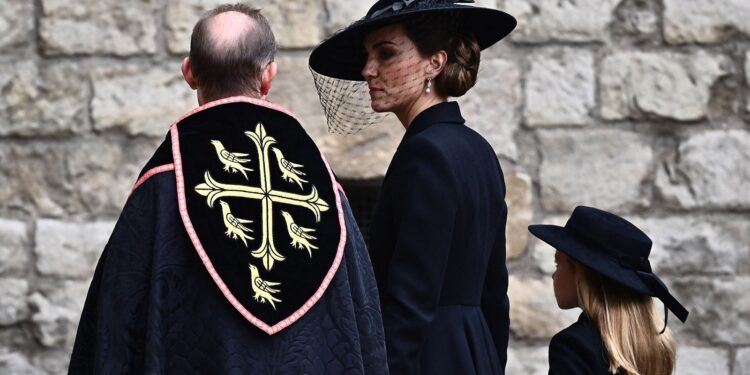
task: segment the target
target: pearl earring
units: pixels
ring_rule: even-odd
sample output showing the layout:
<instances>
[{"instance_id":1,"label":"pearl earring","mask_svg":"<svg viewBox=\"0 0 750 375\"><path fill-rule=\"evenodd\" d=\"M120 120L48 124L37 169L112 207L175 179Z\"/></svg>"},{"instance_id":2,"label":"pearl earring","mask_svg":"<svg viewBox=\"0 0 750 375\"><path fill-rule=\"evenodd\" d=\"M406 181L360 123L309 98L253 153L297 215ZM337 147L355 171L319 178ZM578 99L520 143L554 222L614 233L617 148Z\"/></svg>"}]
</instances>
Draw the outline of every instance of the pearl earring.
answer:
<instances>
[{"instance_id":1,"label":"pearl earring","mask_svg":"<svg viewBox=\"0 0 750 375\"><path fill-rule=\"evenodd\" d=\"M431 82L432 78L427 78L427 80L426 93L430 93L431 91Z\"/></svg>"}]
</instances>

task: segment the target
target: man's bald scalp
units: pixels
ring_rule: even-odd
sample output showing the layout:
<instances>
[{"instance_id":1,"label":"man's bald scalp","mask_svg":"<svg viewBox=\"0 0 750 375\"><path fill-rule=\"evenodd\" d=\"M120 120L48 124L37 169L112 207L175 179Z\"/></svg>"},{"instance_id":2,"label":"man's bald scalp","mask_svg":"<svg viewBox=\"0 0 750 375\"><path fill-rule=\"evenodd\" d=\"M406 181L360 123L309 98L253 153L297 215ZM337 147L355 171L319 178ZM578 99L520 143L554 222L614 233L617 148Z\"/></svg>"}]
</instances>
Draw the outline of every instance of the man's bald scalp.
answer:
<instances>
[{"instance_id":1,"label":"man's bald scalp","mask_svg":"<svg viewBox=\"0 0 750 375\"><path fill-rule=\"evenodd\" d=\"M191 40L190 61L193 74L203 91L204 98L210 100L237 95L258 96L262 72L267 65L273 61L276 49L275 39L267 21L260 11L244 4L221 5L204 14L194 28Z\"/></svg>"}]
</instances>

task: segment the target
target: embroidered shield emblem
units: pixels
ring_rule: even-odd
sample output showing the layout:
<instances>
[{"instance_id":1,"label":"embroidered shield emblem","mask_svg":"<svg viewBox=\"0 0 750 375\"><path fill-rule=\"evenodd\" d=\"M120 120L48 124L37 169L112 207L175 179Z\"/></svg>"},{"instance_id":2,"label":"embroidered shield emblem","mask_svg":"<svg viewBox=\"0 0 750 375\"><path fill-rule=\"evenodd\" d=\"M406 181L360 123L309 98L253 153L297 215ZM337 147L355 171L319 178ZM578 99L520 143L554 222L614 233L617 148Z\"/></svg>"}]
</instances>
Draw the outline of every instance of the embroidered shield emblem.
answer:
<instances>
[{"instance_id":1,"label":"embroidered shield emblem","mask_svg":"<svg viewBox=\"0 0 750 375\"><path fill-rule=\"evenodd\" d=\"M186 117L172 127L173 149L181 210L188 233L210 275L227 298L250 322L270 334L286 327L304 315L322 296L339 264L345 240L339 197L334 189L335 181L326 163L315 145L292 115L280 108L267 108L267 102L241 98L214 104Z\"/></svg>"}]
</instances>

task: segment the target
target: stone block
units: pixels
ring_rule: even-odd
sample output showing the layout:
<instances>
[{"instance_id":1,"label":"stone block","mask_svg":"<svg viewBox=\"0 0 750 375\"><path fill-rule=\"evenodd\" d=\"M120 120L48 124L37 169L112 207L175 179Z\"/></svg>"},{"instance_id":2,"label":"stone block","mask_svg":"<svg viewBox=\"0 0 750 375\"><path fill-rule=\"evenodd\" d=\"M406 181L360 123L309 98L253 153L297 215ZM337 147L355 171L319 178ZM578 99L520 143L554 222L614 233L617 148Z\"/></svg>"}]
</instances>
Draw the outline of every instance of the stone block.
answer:
<instances>
[{"instance_id":1,"label":"stone block","mask_svg":"<svg viewBox=\"0 0 750 375\"><path fill-rule=\"evenodd\" d=\"M729 354L727 350L722 348L708 348L686 347L678 347L677 354L676 369L675 373L681 375L704 375L708 374L715 375L730 375L729 362Z\"/></svg>"},{"instance_id":2,"label":"stone block","mask_svg":"<svg viewBox=\"0 0 750 375\"><path fill-rule=\"evenodd\" d=\"M7 353L0 353L0 373L10 375L43 375L46 373L31 364L26 356L18 352L9 352Z\"/></svg>"},{"instance_id":3,"label":"stone block","mask_svg":"<svg viewBox=\"0 0 750 375\"><path fill-rule=\"evenodd\" d=\"M37 258L36 266L39 272L46 276L53 276L84 279L90 278L93 273L97 261L112 232L115 222L72 223L46 219L40 219L37 223L35 254Z\"/></svg>"},{"instance_id":4,"label":"stone block","mask_svg":"<svg viewBox=\"0 0 750 375\"><path fill-rule=\"evenodd\" d=\"M163 137L168 133L170 125L182 115L198 105L195 92L191 90L181 75L179 62L175 61L171 64L157 67L122 66L115 68L105 68L95 71L93 75L93 85L92 116L95 130L120 129L130 135L144 135L158 137Z\"/></svg>"},{"instance_id":5,"label":"stone block","mask_svg":"<svg viewBox=\"0 0 750 375\"><path fill-rule=\"evenodd\" d=\"M0 274L6 274L10 273L21 274L28 270L29 262L29 254L27 229L25 223L19 221L4 219L0 218Z\"/></svg>"},{"instance_id":6,"label":"stone block","mask_svg":"<svg viewBox=\"0 0 750 375\"><path fill-rule=\"evenodd\" d=\"M153 0L129 0L125 1L105 0L82 0L72 3L66 0L41 0L41 17L39 21L40 29L39 34L44 54L52 55L107 54L122 56L152 54L156 52L157 19L156 18L158 2Z\"/></svg>"},{"instance_id":7,"label":"stone block","mask_svg":"<svg viewBox=\"0 0 750 375\"><path fill-rule=\"evenodd\" d=\"M9 69L0 70L0 90L3 94L0 98L0 136L18 135L25 136L51 135L77 133L88 128L88 110L87 105L90 91L86 80L79 66L67 63L56 63L46 66L39 66L30 60L21 62L8 63Z\"/></svg>"},{"instance_id":8,"label":"stone block","mask_svg":"<svg viewBox=\"0 0 750 375\"><path fill-rule=\"evenodd\" d=\"M0 50L5 50L9 48L28 45L32 38L32 34L34 27L34 19L33 15L34 7L34 3L29 1L3 1L0 7Z\"/></svg>"},{"instance_id":9,"label":"stone block","mask_svg":"<svg viewBox=\"0 0 750 375\"><path fill-rule=\"evenodd\" d=\"M557 307L551 278L538 279L524 276L510 276L508 294L510 301L511 332L515 335L525 338L541 338L548 339L561 330L574 323L581 312L579 309L567 310L561 310Z\"/></svg>"},{"instance_id":10,"label":"stone block","mask_svg":"<svg viewBox=\"0 0 750 375\"><path fill-rule=\"evenodd\" d=\"M694 134L680 144L678 154L674 159L667 162L657 173L656 186L661 195L671 204L684 208L695 208L699 207L729 209L750 209L750 195L743 187L750 186L750 132L739 130L713 130Z\"/></svg>"},{"instance_id":11,"label":"stone block","mask_svg":"<svg viewBox=\"0 0 750 375\"><path fill-rule=\"evenodd\" d=\"M549 370L548 359L548 346L534 347L527 347L523 346L519 343L514 343L512 339L507 352L508 356L505 370L505 374L541 375L547 375Z\"/></svg>"},{"instance_id":12,"label":"stone block","mask_svg":"<svg viewBox=\"0 0 750 375\"><path fill-rule=\"evenodd\" d=\"M560 49L555 48L542 50L531 55L528 62L529 70L526 77L525 86L526 104L524 114L526 124L531 126L556 125L585 125L590 121L589 114L595 105L595 79L593 54L587 50L566 48Z\"/></svg>"},{"instance_id":13,"label":"stone block","mask_svg":"<svg viewBox=\"0 0 750 375\"><path fill-rule=\"evenodd\" d=\"M629 218L637 226L647 233L654 243L650 257L651 264L656 271L674 274L692 274L696 273L709 274L730 274L750 272L750 222L747 218L723 217L701 217L693 215L685 218L676 217L639 219Z\"/></svg>"},{"instance_id":14,"label":"stone block","mask_svg":"<svg viewBox=\"0 0 750 375\"><path fill-rule=\"evenodd\" d=\"M750 347L745 347L737 350L735 357L734 366L733 365L734 370L734 374L750 374Z\"/></svg>"},{"instance_id":15,"label":"stone block","mask_svg":"<svg viewBox=\"0 0 750 375\"><path fill-rule=\"evenodd\" d=\"M344 28L359 19L364 17L367 13L367 12L374 3L367 1L335 0L325 0L325 5L328 12L328 17L325 29L329 35Z\"/></svg>"},{"instance_id":16,"label":"stone block","mask_svg":"<svg viewBox=\"0 0 750 375\"><path fill-rule=\"evenodd\" d=\"M98 215L107 214L115 215L119 213L132 187L141 168L153 153L156 147L155 142L135 139L118 142L101 140L82 139L71 141L38 141L30 143L4 142L0 143L0 199L5 207L46 216L58 216L68 213L77 213L88 212Z\"/></svg>"},{"instance_id":17,"label":"stone block","mask_svg":"<svg viewBox=\"0 0 750 375\"><path fill-rule=\"evenodd\" d=\"M608 25L612 22L614 10L621 0L587 0L569 1L547 0L499 0L499 9L506 11L517 18L519 27L511 35L512 41L536 43L555 41L568 42L585 42L605 40L608 34Z\"/></svg>"},{"instance_id":18,"label":"stone block","mask_svg":"<svg viewBox=\"0 0 750 375\"><path fill-rule=\"evenodd\" d=\"M695 121L705 118L708 114L709 103L712 94L711 89L718 79L732 73L731 63L726 56L701 52L689 54L681 54L658 52L620 52L606 57L602 63L600 82L601 115L608 120L619 120L629 118L653 117L673 119L679 121Z\"/></svg>"},{"instance_id":19,"label":"stone block","mask_svg":"<svg viewBox=\"0 0 750 375\"><path fill-rule=\"evenodd\" d=\"M167 0L166 5L164 30L168 48L171 53L178 54L187 55L190 49L190 42L192 31L195 25L199 20L203 13L219 5L227 3L221 0Z\"/></svg>"},{"instance_id":20,"label":"stone block","mask_svg":"<svg viewBox=\"0 0 750 375\"><path fill-rule=\"evenodd\" d=\"M675 296L690 312L689 318L685 324L676 323L669 326L679 334L696 341L712 344L750 345L750 320L746 318L750 315L750 286L750 277L745 276L723 277L702 277L696 276L670 279L665 281Z\"/></svg>"},{"instance_id":21,"label":"stone block","mask_svg":"<svg viewBox=\"0 0 750 375\"><path fill-rule=\"evenodd\" d=\"M531 223L533 213L532 202L531 179L527 174L515 172L505 174L506 184L506 202L508 209L508 215L506 229L506 257L510 259L519 257L525 253L529 242L529 233L527 228Z\"/></svg>"},{"instance_id":22,"label":"stone block","mask_svg":"<svg viewBox=\"0 0 750 375\"><path fill-rule=\"evenodd\" d=\"M660 11L656 2L637 0L624 0L618 6L615 11L615 20L612 26L612 33L617 36L635 37L635 40L643 42L655 37L658 32L660 32L658 15Z\"/></svg>"},{"instance_id":23,"label":"stone block","mask_svg":"<svg viewBox=\"0 0 750 375\"><path fill-rule=\"evenodd\" d=\"M27 300L27 296L29 292L29 282L23 279L11 278L0 278L0 326L5 326L17 323L27 319L29 312Z\"/></svg>"},{"instance_id":24,"label":"stone block","mask_svg":"<svg viewBox=\"0 0 750 375\"><path fill-rule=\"evenodd\" d=\"M475 130L487 139L497 155L512 159L516 159L519 155L514 136L519 127L521 119L519 114L522 103L521 71L517 64L509 60L499 59L486 59L481 62L476 85L462 97L457 99L467 125Z\"/></svg>"},{"instance_id":25,"label":"stone block","mask_svg":"<svg viewBox=\"0 0 750 375\"><path fill-rule=\"evenodd\" d=\"M605 210L628 211L636 207L648 206L650 202L650 194L642 188L642 184L651 173L654 157L652 149L642 137L633 132L609 129L577 131L559 130L544 131L540 133L542 160L540 172L541 196L543 207L548 210L570 213L574 207L581 204L600 208Z\"/></svg>"},{"instance_id":26,"label":"stone block","mask_svg":"<svg viewBox=\"0 0 750 375\"><path fill-rule=\"evenodd\" d=\"M667 41L672 44L699 43L716 43L725 41L732 37L744 35L750 37L750 2L743 0L664 0L664 35Z\"/></svg>"},{"instance_id":27,"label":"stone block","mask_svg":"<svg viewBox=\"0 0 750 375\"><path fill-rule=\"evenodd\" d=\"M44 346L50 348L60 347L70 350L74 342L78 324L82 310L89 284L85 282L67 280L61 283L57 283L52 286L44 286L43 291L32 294L29 299L30 304L35 312L32 316L33 328L32 332L37 340Z\"/></svg>"}]
</instances>

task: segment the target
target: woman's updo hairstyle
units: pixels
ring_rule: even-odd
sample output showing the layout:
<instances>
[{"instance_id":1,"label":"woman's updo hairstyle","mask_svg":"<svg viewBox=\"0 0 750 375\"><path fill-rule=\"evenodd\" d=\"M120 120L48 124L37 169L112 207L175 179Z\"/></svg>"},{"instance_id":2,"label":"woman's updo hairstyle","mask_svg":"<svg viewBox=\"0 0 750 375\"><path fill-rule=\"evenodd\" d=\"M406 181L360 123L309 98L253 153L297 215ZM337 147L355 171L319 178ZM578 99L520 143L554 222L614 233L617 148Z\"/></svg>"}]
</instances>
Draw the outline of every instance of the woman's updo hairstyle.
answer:
<instances>
[{"instance_id":1,"label":"woman's updo hairstyle","mask_svg":"<svg viewBox=\"0 0 750 375\"><path fill-rule=\"evenodd\" d=\"M460 97L476 84L480 59L480 47L474 35L465 31L450 17L424 17L403 23L407 37L416 45L419 52L423 55L428 55L441 50L445 51L447 55L447 61L443 71L434 80L434 88L438 94L448 97Z\"/></svg>"}]
</instances>

